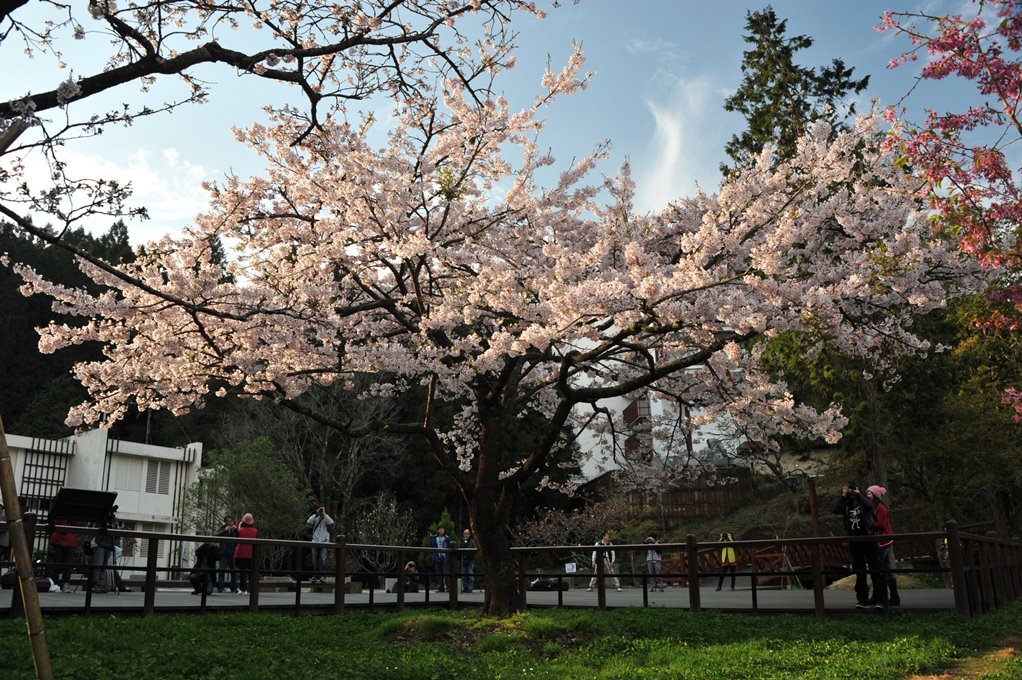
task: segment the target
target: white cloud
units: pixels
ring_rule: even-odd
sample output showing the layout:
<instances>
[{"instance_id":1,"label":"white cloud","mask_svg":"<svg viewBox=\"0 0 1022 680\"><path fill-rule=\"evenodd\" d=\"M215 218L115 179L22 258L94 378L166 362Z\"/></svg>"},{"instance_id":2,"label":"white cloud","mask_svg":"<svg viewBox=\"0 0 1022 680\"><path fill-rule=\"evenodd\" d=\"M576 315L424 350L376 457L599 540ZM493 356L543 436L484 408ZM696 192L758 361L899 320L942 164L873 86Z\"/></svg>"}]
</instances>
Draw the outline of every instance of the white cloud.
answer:
<instances>
[{"instance_id":1,"label":"white cloud","mask_svg":"<svg viewBox=\"0 0 1022 680\"><path fill-rule=\"evenodd\" d=\"M209 197L200 184L209 177L205 167L183 158L176 148L165 148L157 153L137 147L120 159L113 159L100 154L84 154L68 149L61 152L61 160L66 163L66 173L71 177L115 180L123 184L130 183L133 190L130 206L146 206L150 216L149 220L126 220L132 244L140 244L160 237L169 232L176 232L191 223L196 214L207 209ZM26 159L24 177L34 191L44 189L49 182L47 166L37 154ZM95 234L104 233L115 220L108 216L96 216L82 222L83 227ZM47 222L45 215L36 217L37 222Z\"/></svg>"},{"instance_id":2,"label":"white cloud","mask_svg":"<svg viewBox=\"0 0 1022 680\"><path fill-rule=\"evenodd\" d=\"M676 198L693 194L697 186L711 192L719 180L720 149L724 146L718 120L711 116L711 112L720 111L720 92L706 79L686 80L678 78L663 99L646 98L645 103L653 119L654 129L643 161L635 163L638 188L637 207L641 210L657 210Z\"/></svg>"}]
</instances>

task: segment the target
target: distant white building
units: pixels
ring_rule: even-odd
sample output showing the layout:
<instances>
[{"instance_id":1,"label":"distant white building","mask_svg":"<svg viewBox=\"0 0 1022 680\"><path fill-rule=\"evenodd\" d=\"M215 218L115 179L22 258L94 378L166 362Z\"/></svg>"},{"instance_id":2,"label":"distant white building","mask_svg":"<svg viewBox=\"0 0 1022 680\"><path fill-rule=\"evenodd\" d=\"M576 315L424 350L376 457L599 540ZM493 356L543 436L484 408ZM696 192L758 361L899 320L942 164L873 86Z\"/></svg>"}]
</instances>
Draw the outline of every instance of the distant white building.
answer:
<instances>
[{"instance_id":1,"label":"distant white building","mask_svg":"<svg viewBox=\"0 0 1022 680\"><path fill-rule=\"evenodd\" d=\"M579 433L579 444L584 454L580 477L582 481L592 480L609 471L626 467L621 458L651 461L654 457L663 465L687 465L696 459L704 464L723 465L733 464L737 447L743 440L727 433L726 423L722 421L693 425L693 417L699 413L677 412L677 405L655 397L648 388L635 397L618 397L601 400L599 406L614 417L613 435L605 428L586 428ZM617 450L617 460L612 454Z\"/></svg>"},{"instance_id":2,"label":"distant white building","mask_svg":"<svg viewBox=\"0 0 1022 680\"><path fill-rule=\"evenodd\" d=\"M182 518L186 491L197 479L202 460L202 443L193 443L179 449L111 439L107 429L97 429L80 435L54 440L7 434L6 439L11 455L18 492L23 504L22 511L37 512L40 524L47 522L50 503L61 488L69 488L116 492L117 516L123 529L146 531L183 533ZM118 563L122 567L145 567L148 554L148 542L142 541L137 545L122 545L124 553ZM179 541L158 543L158 568L172 568L182 566ZM46 536L37 537L35 549L46 549Z\"/></svg>"}]
</instances>

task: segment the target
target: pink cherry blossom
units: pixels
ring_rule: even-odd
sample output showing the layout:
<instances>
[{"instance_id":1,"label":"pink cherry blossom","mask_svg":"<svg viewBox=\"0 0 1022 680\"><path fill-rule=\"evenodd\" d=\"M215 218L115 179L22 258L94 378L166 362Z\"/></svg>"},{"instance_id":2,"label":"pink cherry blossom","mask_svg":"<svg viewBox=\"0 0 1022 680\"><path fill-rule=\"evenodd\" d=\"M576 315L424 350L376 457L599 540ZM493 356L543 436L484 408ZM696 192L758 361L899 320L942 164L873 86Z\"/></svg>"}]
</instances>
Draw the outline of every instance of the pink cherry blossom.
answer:
<instances>
[{"instance_id":1,"label":"pink cherry blossom","mask_svg":"<svg viewBox=\"0 0 1022 680\"><path fill-rule=\"evenodd\" d=\"M959 15L937 16L909 13L885 13L880 30L893 30L908 36L915 48L897 60L895 66L924 49L930 59L921 71L921 78L935 80L953 77L966 78L976 86L976 103L960 113L929 111L922 123L915 125L903 122L895 125L896 145L910 166L930 184L925 195L937 229L955 237L959 248L987 268L1016 270L1022 263L1018 246L1022 216L1022 177L1006 155L1022 137L1019 109L1022 99L1022 8L1018 0L988 0L974 3L972 16ZM1014 284L1000 283L1008 289L995 298L1007 305L988 319L976 321L982 328L1017 329L1022 302ZM1022 405L1015 392L1005 398L1022 414Z\"/></svg>"}]
</instances>

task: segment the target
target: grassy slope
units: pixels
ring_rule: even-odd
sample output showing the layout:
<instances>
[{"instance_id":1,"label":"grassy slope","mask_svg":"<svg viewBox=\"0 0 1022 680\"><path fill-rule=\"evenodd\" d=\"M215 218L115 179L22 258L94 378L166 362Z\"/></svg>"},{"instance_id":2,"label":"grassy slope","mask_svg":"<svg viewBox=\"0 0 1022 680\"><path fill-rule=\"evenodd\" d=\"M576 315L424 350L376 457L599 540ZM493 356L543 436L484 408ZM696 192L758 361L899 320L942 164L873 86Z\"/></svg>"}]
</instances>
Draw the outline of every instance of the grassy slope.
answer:
<instances>
[{"instance_id":1,"label":"grassy slope","mask_svg":"<svg viewBox=\"0 0 1022 680\"><path fill-rule=\"evenodd\" d=\"M554 678L561 680L588 678L896 678L939 670L981 654L1021 631L1022 602L970 622L950 614L925 616L901 614L882 619L870 614L819 621L809 617L763 616L634 609L607 612L543 610L500 621L469 613L427 612L396 614L351 613L343 617L292 617L248 614L164 616L146 618L69 618L47 620L47 637L57 678L92 680L103 678L224 678L289 680L295 678L371 678L378 680L405 678ZM23 621L0 621L0 676L6 680L34 677ZM1022 667L1016 657L995 664L984 677L1016 677Z\"/></svg>"}]
</instances>

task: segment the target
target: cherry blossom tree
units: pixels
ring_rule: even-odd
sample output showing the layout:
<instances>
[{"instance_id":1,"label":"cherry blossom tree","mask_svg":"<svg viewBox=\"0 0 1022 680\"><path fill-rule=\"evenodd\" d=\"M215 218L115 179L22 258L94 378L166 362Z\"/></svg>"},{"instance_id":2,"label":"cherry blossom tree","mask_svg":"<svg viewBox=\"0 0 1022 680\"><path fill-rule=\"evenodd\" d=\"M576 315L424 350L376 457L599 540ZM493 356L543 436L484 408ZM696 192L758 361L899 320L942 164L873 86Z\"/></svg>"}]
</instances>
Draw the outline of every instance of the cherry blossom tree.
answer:
<instances>
[{"instance_id":1,"label":"cherry blossom tree","mask_svg":"<svg viewBox=\"0 0 1022 680\"><path fill-rule=\"evenodd\" d=\"M437 75L458 79L474 97L485 93L493 73L513 64L510 17L521 13L543 15L534 3L517 0L351 0L334 3L283 0L261 3L230 0L211 4L192 0L91 0L87 3L0 1L0 57L7 68L16 68L20 59L33 59L34 69L49 68L52 76L32 92L0 92L0 213L40 238L53 242L73 224L94 215L146 217L145 206L129 205L131 187L102 177L82 177L64 161L63 147L77 139L110 133L112 128L217 97L203 67L221 64L243 78L291 86L266 102L268 107L301 122L294 126L295 141L314 133L324 121L345 116L349 107L374 96L417 97L434 85ZM41 185L32 184L25 173L25 159L35 153L46 160L50 171ZM88 47L86 63L65 63L76 40ZM14 217L49 221L55 229L39 229ZM122 97L123 104L110 106L110 95Z\"/></svg>"},{"instance_id":2,"label":"cherry blossom tree","mask_svg":"<svg viewBox=\"0 0 1022 680\"><path fill-rule=\"evenodd\" d=\"M548 485L550 469L571 449L571 429L607 416L600 401L655 386L659 392L711 415L725 413L754 435L781 432L836 440L843 420L835 408L819 412L800 404L759 369L760 340L789 329L863 357L890 351L925 352L929 345L911 333L912 316L986 284L987 272L934 236L916 209L919 180L896 168L880 146L880 121L869 116L835 135L825 121L814 123L792 157L776 163L766 149L752 166L731 174L717 194L681 199L656 214L637 214L632 207L634 188L627 168L596 183L588 180L605 154L602 146L546 183L540 179L556 161L537 146L541 108L586 84L578 50L560 73L546 72L535 106L515 113L499 96L476 101L463 81L449 78L430 98L402 102L383 149L368 143L370 128L330 119L296 145L306 123L283 114L240 135L271 162L262 177L235 177L210 188L213 206L184 235L151 243L136 261L115 267L82 261L82 269L106 291L97 295L56 285L15 263L27 293L51 295L57 308L80 317L83 324L43 328L41 346L46 352L88 341L102 343L105 360L75 366L91 398L69 414L69 425L86 426L121 416L130 405L178 412L200 406L210 392L272 398L301 411L300 395L314 387L376 375L367 395L386 395L419 388L426 395L414 420L357 423L306 410L308 415L351 435L378 431L414 437L456 483L466 503L486 582L486 613L507 614L513 603L514 573L506 527L513 500L525 484ZM509 455L505 442L517 419L540 414L546 424L523 455ZM210 255L217 240L232 249L226 264ZM453 419L436 418L440 403L455 408Z\"/></svg>"},{"instance_id":3,"label":"cherry blossom tree","mask_svg":"<svg viewBox=\"0 0 1022 680\"><path fill-rule=\"evenodd\" d=\"M1017 144L1022 138L1020 111L1022 92L1022 4L1014 0L984 0L974 3L971 13L938 16L921 13L886 13L878 30L905 34L913 47L890 62L892 68L926 57L917 77L921 80L966 80L975 85L976 97L957 111L927 110L923 121L917 124L899 120L890 141L910 167L927 182L920 193L927 200L935 227L956 239L962 251L975 257L984 267L1006 271L991 291L991 297L1002 304L989 318L979 320L981 327L1018 332L1022 295L1017 280L1022 259L1019 238L1022 233L1022 187ZM1011 388L1005 398L1022 418L1022 392ZM889 120L904 112L892 108L887 113Z\"/></svg>"}]
</instances>

